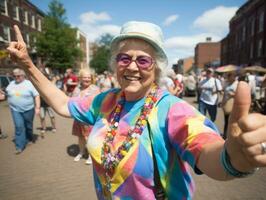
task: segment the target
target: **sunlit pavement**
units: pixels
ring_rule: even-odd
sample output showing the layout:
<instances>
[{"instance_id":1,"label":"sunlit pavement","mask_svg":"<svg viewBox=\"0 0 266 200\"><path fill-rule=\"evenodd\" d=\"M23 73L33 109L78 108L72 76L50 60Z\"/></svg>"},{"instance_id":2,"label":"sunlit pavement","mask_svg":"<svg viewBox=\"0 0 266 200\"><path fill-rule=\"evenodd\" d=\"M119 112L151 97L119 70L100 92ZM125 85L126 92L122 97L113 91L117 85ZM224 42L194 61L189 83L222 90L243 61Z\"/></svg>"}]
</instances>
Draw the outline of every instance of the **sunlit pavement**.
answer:
<instances>
[{"instance_id":1,"label":"sunlit pavement","mask_svg":"<svg viewBox=\"0 0 266 200\"><path fill-rule=\"evenodd\" d=\"M0 200L80 200L96 200L93 181L92 166L85 165L85 159L78 162L73 162L73 155L76 149L77 138L71 135L72 120L56 116L57 128L57 133L47 132L44 138L39 137L35 143L30 145L19 155L14 155L15 149L12 139L14 131L10 113L8 108L6 102L0 102L0 122L4 133L8 134L8 138L4 140L0 140ZM250 178L227 182L221 182L215 181L203 175L199 176L193 175L196 182L196 189L195 200L261 200L266 199L266 170L262 169ZM223 120L221 111L219 111L217 122L219 129L222 130L222 126ZM39 118L35 117L35 127L34 131L37 136L39 133ZM193 102L195 98L186 98L189 102ZM50 124L48 119L46 123Z\"/></svg>"}]
</instances>

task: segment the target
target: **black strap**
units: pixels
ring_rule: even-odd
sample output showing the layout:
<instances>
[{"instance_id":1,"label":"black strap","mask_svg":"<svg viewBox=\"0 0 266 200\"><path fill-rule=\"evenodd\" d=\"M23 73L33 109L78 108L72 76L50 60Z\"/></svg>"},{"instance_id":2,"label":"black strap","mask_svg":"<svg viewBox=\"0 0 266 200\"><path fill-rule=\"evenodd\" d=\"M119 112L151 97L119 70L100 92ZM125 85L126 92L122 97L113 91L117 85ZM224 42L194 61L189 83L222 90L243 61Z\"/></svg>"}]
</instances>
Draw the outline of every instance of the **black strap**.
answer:
<instances>
[{"instance_id":1,"label":"black strap","mask_svg":"<svg viewBox=\"0 0 266 200\"><path fill-rule=\"evenodd\" d=\"M147 122L147 126L149 134L149 136L151 143L152 152L154 168L154 175L155 191L155 196L156 200L162 200L166 199L165 196L165 192L160 180L160 177L157 164L156 157L154 151L153 145L151 137L151 130L149 122Z\"/></svg>"}]
</instances>

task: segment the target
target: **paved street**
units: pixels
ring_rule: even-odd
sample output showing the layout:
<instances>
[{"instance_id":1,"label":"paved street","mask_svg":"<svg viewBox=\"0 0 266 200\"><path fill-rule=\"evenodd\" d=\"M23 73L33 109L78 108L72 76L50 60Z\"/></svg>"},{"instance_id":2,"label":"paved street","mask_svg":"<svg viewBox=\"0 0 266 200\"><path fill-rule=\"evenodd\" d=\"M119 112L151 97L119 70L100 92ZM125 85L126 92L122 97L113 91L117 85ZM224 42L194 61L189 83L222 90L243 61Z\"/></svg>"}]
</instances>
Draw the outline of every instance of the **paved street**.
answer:
<instances>
[{"instance_id":1,"label":"paved street","mask_svg":"<svg viewBox=\"0 0 266 200\"><path fill-rule=\"evenodd\" d=\"M47 132L44 139L38 137L36 143L30 145L21 155L14 155L15 148L12 142L13 130L13 126L10 113L8 108L6 102L0 102L0 122L4 133L8 134L8 138L4 140L0 140L0 200L62 200L95 200L96 198L93 183L92 166L85 165L85 159L77 163L73 161L73 155L76 149L77 138L71 135L71 131L72 119L64 119L58 116L56 118L58 130L57 133ZM254 200L266 200L266 169L261 169L253 176L249 178L227 182L220 182L212 180L204 175L200 176L195 176L197 191L195 195L195 200ZM39 133L39 119L36 117L34 131L37 136ZM217 121L218 127L222 128L222 116L220 111ZM188 100L192 102L193 98Z\"/></svg>"}]
</instances>

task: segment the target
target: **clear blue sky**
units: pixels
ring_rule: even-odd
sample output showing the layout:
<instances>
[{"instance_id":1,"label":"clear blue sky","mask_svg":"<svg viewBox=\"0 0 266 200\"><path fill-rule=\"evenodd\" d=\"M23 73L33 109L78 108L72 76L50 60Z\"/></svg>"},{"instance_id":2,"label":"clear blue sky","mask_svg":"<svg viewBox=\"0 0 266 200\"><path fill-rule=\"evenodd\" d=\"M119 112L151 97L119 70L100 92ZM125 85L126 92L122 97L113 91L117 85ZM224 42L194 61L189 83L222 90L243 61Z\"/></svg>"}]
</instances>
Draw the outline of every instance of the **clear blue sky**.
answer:
<instances>
[{"instance_id":1,"label":"clear blue sky","mask_svg":"<svg viewBox=\"0 0 266 200\"><path fill-rule=\"evenodd\" d=\"M194 55L194 48L197 43L204 42L206 37L212 37L212 41L219 41L227 35L228 31L229 21L240 6L244 4L247 0L136 0L132 1L118 0L61 0L66 10L67 14L68 22L74 26L78 27L87 34L89 41L93 41L101 35L108 32L114 35L118 34L120 28L122 24L130 20L136 20L153 22L161 27L163 31L165 40L165 45L169 58L170 64L176 63L179 58L189 57ZM29 0L35 5L45 12L48 10L48 5L51 0Z\"/></svg>"}]
</instances>

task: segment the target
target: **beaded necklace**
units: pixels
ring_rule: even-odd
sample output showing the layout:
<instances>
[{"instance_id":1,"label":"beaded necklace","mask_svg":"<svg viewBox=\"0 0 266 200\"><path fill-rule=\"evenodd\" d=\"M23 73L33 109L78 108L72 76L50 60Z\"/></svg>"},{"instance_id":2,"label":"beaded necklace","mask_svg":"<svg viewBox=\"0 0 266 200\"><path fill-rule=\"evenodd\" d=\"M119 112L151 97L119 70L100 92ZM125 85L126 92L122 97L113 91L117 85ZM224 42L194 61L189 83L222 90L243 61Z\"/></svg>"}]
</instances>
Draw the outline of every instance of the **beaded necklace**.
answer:
<instances>
[{"instance_id":1,"label":"beaded necklace","mask_svg":"<svg viewBox=\"0 0 266 200\"><path fill-rule=\"evenodd\" d=\"M153 84L149 93L146 98L140 114L136 122L134 127L129 129L127 136L125 140L113 154L111 150L110 144L111 145L116 135L121 113L125 102L125 96L123 92L120 99L117 104L113 114L108 128L107 129L107 133L104 140L101 152L101 159L103 166L105 170L106 183L105 187L109 192L111 188L111 178L113 174L115 169L124 157L140 136L145 127L147 123L148 116L157 100L157 92L158 86L155 84Z\"/></svg>"}]
</instances>

